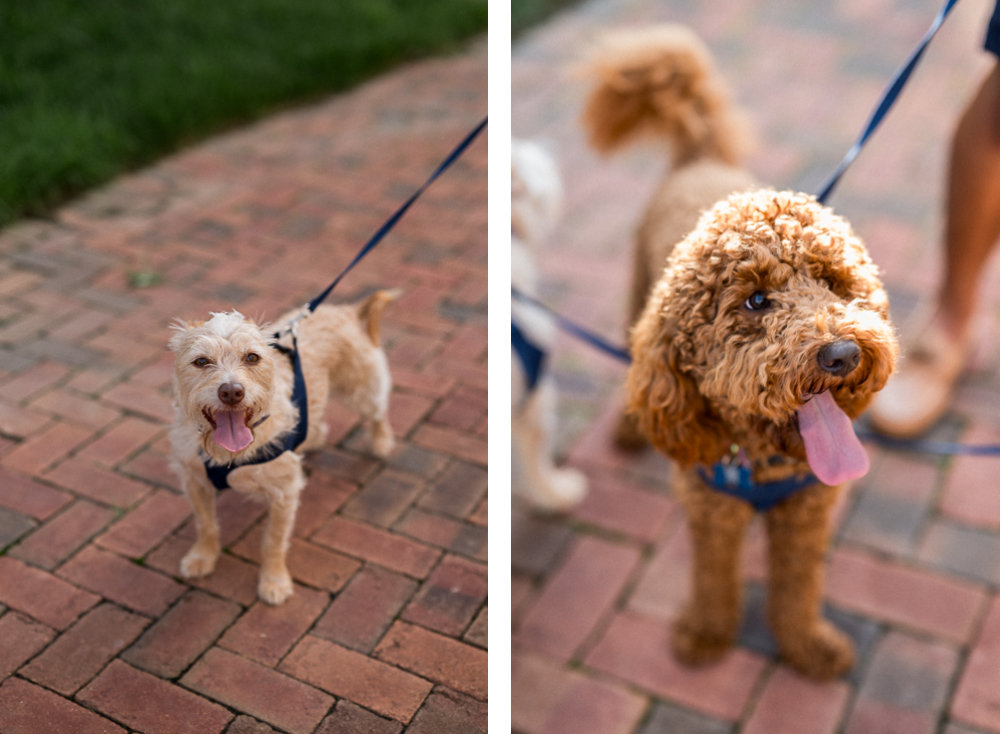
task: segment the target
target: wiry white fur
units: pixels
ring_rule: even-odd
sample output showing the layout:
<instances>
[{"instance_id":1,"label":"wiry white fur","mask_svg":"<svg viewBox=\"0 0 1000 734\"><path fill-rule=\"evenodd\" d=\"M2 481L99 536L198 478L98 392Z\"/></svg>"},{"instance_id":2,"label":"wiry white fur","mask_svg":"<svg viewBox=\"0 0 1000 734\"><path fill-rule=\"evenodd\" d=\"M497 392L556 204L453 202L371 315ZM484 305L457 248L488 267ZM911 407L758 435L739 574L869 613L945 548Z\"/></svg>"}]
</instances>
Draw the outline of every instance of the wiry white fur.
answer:
<instances>
[{"instance_id":1,"label":"wiry white fur","mask_svg":"<svg viewBox=\"0 0 1000 734\"><path fill-rule=\"evenodd\" d=\"M206 328L221 337L228 338L232 335L234 331L247 322L245 318L239 311L233 310L228 312L212 312L210 320L205 324Z\"/></svg>"},{"instance_id":2,"label":"wiry white fur","mask_svg":"<svg viewBox=\"0 0 1000 734\"><path fill-rule=\"evenodd\" d=\"M203 463L204 455L220 465L245 463L296 426L299 411L291 401L293 378L290 358L271 347L273 328L261 328L237 312L214 313L208 322L177 325L169 345L176 355L175 372L176 416L171 433L174 465L182 479L183 488L195 510L197 540L181 562L181 575L189 579L212 573L220 551L218 523L215 516L215 488L209 481ZM379 291L361 305L321 306L299 325L298 344L308 395L310 421L307 437L297 452L286 452L270 462L235 467L227 479L232 488L268 502L269 507L258 593L261 599L272 604L284 602L294 588L285 561L299 496L305 483L299 452L322 448L327 431L323 416L331 393L373 425L373 452L382 457L389 455L395 442L388 420L388 402L392 384L384 351L373 341L384 307L395 297L393 292ZM217 395L221 384L235 381L244 387L245 424L254 437L247 447L235 454L215 443L215 431L206 415L226 408ZM299 313L287 313L278 323L283 324ZM199 357L207 357L211 364L198 366ZM257 354L258 360L247 361L249 353Z\"/></svg>"},{"instance_id":3,"label":"wiry white fur","mask_svg":"<svg viewBox=\"0 0 1000 734\"><path fill-rule=\"evenodd\" d=\"M563 188L557 164L552 156L540 145L532 141L513 139L511 147L512 165L512 192L511 201L513 233L534 249L550 234L558 220L562 206Z\"/></svg>"},{"instance_id":4,"label":"wiry white fur","mask_svg":"<svg viewBox=\"0 0 1000 734\"><path fill-rule=\"evenodd\" d=\"M512 434L513 464L518 476L513 485L514 490L524 495L540 510L565 511L582 500L586 492L586 479L580 472L567 468L557 469L552 460L553 441L556 419L556 389L551 375L543 375L533 392L527 394L522 365L512 351ZM562 186L557 165L550 155L538 144L514 139L512 146L512 285L526 295L537 296L537 276L533 253L556 224L561 206ZM546 349L551 345L554 335L554 326L546 314L524 303L512 301L512 316L531 341Z\"/></svg>"}]
</instances>

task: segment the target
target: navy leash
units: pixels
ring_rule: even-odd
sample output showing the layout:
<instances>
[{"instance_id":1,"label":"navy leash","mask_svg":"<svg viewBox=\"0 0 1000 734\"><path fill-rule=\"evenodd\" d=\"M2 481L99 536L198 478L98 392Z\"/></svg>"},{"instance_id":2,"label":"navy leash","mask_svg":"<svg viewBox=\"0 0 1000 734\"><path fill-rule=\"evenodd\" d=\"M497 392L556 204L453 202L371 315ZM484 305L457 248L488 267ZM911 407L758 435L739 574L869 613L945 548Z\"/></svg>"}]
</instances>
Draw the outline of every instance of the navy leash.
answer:
<instances>
[{"instance_id":1,"label":"navy leash","mask_svg":"<svg viewBox=\"0 0 1000 734\"><path fill-rule=\"evenodd\" d=\"M905 63L898 70L884 93L862 133L849 150L837 168L815 196L821 204L825 204L841 177L860 152L868 140L881 123L888 112L894 104L931 40L937 32L958 0L945 0L931 26Z\"/></svg>"},{"instance_id":2,"label":"navy leash","mask_svg":"<svg viewBox=\"0 0 1000 734\"><path fill-rule=\"evenodd\" d=\"M512 287L511 289L512 297L522 302L527 303L544 311L556 320L560 328L601 351L626 364L631 364L631 356L626 348L617 346L595 333L560 314L536 299Z\"/></svg>"},{"instance_id":3,"label":"navy leash","mask_svg":"<svg viewBox=\"0 0 1000 734\"><path fill-rule=\"evenodd\" d=\"M308 431L308 397L297 342L297 323L309 315L326 299L347 273L353 269L370 251L376 247L395 226L411 206L441 174L450 168L487 126L488 118L484 117L482 121L457 145L428 178L377 230L342 271L324 291L305 305L300 313L278 332L273 335L276 341L284 333L292 334L292 348L275 343L271 346L291 358L293 369L293 390L291 399L299 412L299 419L294 429L253 459L236 465L216 465L203 457L203 463L210 480L216 488L221 490L228 488L228 475L235 468L265 463L274 459L287 451L294 451L305 441Z\"/></svg>"},{"instance_id":4,"label":"navy leash","mask_svg":"<svg viewBox=\"0 0 1000 734\"><path fill-rule=\"evenodd\" d=\"M396 211L371 237L354 258L324 291L306 305L304 313L299 318L310 313L323 302L346 274L383 239L398 222L410 207L441 174L453 165L456 161L487 126L488 118L484 117L482 121L458 144L431 175Z\"/></svg>"},{"instance_id":5,"label":"navy leash","mask_svg":"<svg viewBox=\"0 0 1000 734\"><path fill-rule=\"evenodd\" d=\"M529 304L543 311L553 318L562 330L574 336L595 348L626 364L631 364L631 357L627 349L615 345L595 333L558 313L536 299L523 293L512 286L511 291L512 297L521 302ZM528 339L512 318L512 346L520 361L525 373L528 391L532 391L540 379L546 356L544 351Z\"/></svg>"},{"instance_id":6,"label":"navy leash","mask_svg":"<svg viewBox=\"0 0 1000 734\"><path fill-rule=\"evenodd\" d=\"M946 456L978 456L983 457L1000 456L1000 445L969 445L955 442L935 441L919 439L906 439L889 436L866 429L856 427L855 431L860 439L888 449L933 455Z\"/></svg>"}]
</instances>

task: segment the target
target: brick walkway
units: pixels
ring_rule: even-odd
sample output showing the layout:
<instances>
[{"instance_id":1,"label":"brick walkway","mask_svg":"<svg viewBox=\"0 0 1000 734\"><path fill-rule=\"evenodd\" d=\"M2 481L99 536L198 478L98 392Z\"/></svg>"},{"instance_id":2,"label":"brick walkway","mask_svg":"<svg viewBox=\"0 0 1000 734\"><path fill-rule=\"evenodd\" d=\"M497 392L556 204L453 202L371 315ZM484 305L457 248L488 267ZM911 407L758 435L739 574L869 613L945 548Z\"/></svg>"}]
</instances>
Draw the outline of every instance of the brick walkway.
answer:
<instances>
[{"instance_id":1,"label":"brick walkway","mask_svg":"<svg viewBox=\"0 0 1000 734\"><path fill-rule=\"evenodd\" d=\"M372 459L353 415L332 404L330 446L307 460L309 476L289 555L297 592L287 604L273 609L254 600L263 507L228 491L219 499L224 552L215 574L191 584L178 580L178 561L193 537L189 509L168 466L172 359L165 349L170 321L234 307L251 316L273 317L319 293L374 230L486 112L486 45L482 40L458 56L411 65L341 96L208 141L66 207L51 221L22 222L0 233L0 680L0 731L48 734L106 732L181 733L454 734L486 731L487 592L486 405L486 136L416 204L391 237L347 278L335 300L350 300L376 287L399 286L405 294L388 312L383 333L395 382L390 415L401 445L387 462Z\"/></svg>"},{"instance_id":2,"label":"brick walkway","mask_svg":"<svg viewBox=\"0 0 1000 734\"><path fill-rule=\"evenodd\" d=\"M571 463L587 471L593 484L586 502L568 517L544 520L515 505L513 521L513 729L521 734L716 734L735 731L774 734L1000 732L1000 492L998 459L943 460L872 450L873 468L841 504L827 587L828 615L858 641L860 662L848 678L824 686L808 682L775 663L773 642L762 621L764 563L761 528L754 528L746 557L748 607L738 648L720 664L694 673L675 664L667 649L669 622L686 596L688 541L678 509L666 489L667 463L651 451L636 458L612 451L608 436L624 371L618 364L563 336L554 355L562 402L560 445ZM845 153L889 77L925 31L939 6L938 0L744 3L737 0L696 3L679 0L595 0L579 5L520 39L513 48L513 133L554 142L568 186L566 216L541 261L545 300L621 340L633 229L664 167L662 153L649 147L604 160L587 150L578 121L585 89L569 68L589 39L605 27L665 20L685 22L706 38L738 99L757 124L760 145L748 165L759 177L778 186L814 191ZM992 2L967 0L957 6L892 115L843 181L831 203L852 221L885 273L897 325L937 283L942 180L950 130L968 94L989 64L980 47ZM946 420L933 437L1000 443L1000 259L985 273L983 339Z\"/></svg>"}]
</instances>

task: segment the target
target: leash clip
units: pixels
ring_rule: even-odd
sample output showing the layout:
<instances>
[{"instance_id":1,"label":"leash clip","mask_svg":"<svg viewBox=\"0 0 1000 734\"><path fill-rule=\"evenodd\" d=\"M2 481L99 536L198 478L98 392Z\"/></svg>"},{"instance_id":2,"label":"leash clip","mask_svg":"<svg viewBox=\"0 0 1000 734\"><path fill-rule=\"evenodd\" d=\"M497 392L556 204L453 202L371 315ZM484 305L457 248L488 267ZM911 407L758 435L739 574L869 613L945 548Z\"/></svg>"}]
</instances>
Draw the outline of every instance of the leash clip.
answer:
<instances>
[{"instance_id":1,"label":"leash clip","mask_svg":"<svg viewBox=\"0 0 1000 734\"><path fill-rule=\"evenodd\" d=\"M312 310L309 308L310 304L308 303L303 305L298 315L294 316L290 321L281 331L289 333L295 338L297 338L297 330L298 322L312 314Z\"/></svg>"}]
</instances>

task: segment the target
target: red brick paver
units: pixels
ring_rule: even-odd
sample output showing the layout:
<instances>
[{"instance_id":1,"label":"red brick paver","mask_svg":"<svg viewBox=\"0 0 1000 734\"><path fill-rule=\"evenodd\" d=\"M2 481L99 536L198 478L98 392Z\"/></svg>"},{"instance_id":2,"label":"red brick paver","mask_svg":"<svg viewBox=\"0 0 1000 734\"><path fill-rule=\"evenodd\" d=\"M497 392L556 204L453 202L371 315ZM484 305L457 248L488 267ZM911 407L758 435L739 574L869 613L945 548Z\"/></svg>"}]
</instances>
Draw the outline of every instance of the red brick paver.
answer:
<instances>
[{"instance_id":1,"label":"red brick paver","mask_svg":"<svg viewBox=\"0 0 1000 734\"><path fill-rule=\"evenodd\" d=\"M830 597L847 607L961 642L968 642L986 598L984 592L969 584L953 580L934 574L880 561L867 554L844 550L835 555L829 571L828 592Z\"/></svg>"},{"instance_id":2,"label":"red brick paver","mask_svg":"<svg viewBox=\"0 0 1000 734\"><path fill-rule=\"evenodd\" d=\"M630 734L774 732L1000 734L996 591L1000 578L1000 499L995 480L1000 462L994 458L940 459L868 447L873 466L837 508L825 590L825 615L855 640L858 661L847 677L821 684L803 680L780 661L767 622L767 534L754 522L744 547L745 609L735 648L714 665L693 669L677 664L670 649L671 623L688 599L691 539L670 490L671 466L654 451L619 453L610 442L623 391L626 368L568 335L558 334L547 363L560 389L556 457L586 472L591 486L585 501L564 516L540 516L515 499L512 521L513 732L520 734L588 731L586 721L567 726L572 702L607 731ZM561 220L537 255L541 299L616 342L623 343L635 231L666 167L670 153L659 144L642 144L607 157L590 150L580 119L590 82L578 71L597 37L611 28L684 23L704 39L736 102L752 121L757 141L745 164L762 182L777 187L815 192L860 132L880 92L931 23L939 4L782 1L769 3L593 0L572 5L514 39L512 54L512 132L539 141L552 151L561 169L565 193ZM975 0L957 6L932 43L896 106L845 176L829 201L861 237L884 275L895 323L903 328L920 301L936 294L942 270L940 241L949 140L962 108L993 59L980 48L992 2ZM993 257L984 269L976 349L946 416L927 438L985 444L1000 441L1000 258ZM432 517L405 516L397 527L437 547L447 547L449 528ZM438 413L440 430L469 424L467 411ZM616 566L594 550L606 546L634 555ZM593 688L586 701L571 691Z\"/></svg>"},{"instance_id":3,"label":"red brick paver","mask_svg":"<svg viewBox=\"0 0 1000 734\"><path fill-rule=\"evenodd\" d=\"M749 734L793 734L807 731L817 734L832 734L837 731L849 696L849 686L842 682L829 685L818 684L807 680L781 667L769 679L744 730Z\"/></svg>"},{"instance_id":4,"label":"red brick paver","mask_svg":"<svg viewBox=\"0 0 1000 734\"><path fill-rule=\"evenodd\" d=\"M182 734L478 734L486 732L487 595L486 430L487 135L476 141L407 213L390 236L345 278L330 302L352 302L379 288L399 288L402 298L385 312L382 334L395 384L389 407L398 447L385 461L370 454L370 437L356 414L334 400L327 409L329 444L304 460L308 478L287 557L296 592L285 605L270 608L256 598L267 506L229 490L216 496L222 549L215 572L202 579L181 580L178 565L196 537L191 510L170 464L173 358L167 349L171 323L233 308L265 322L319 294L391 212L417 188L487 110L487 47L482 39L441 58L409 63L347 92L212 138L69 204L45 220L21 221L0 232L0 732L24 734ZM132 287L130 275L142 269L158 276L149 287ZM407 518L435 519L429 534Z\"/></svg>"},{"instance_id":5,"label":"red brick paver","mask_svg":"<svg viewBox=\"0 0 1000 734\"><path fill-rule=\"evenodd\" d=\"M71 695L96 675L108 662L136 639L149 622L146 618L129 612L106 602L93 609L28 665L21 668L20 674L32 681L66 695Z\"/></svg>"},{"instance_id":6,"label":"red brick paver","mask_svg":"<svg viewBox=\"0 0 1000 734\"><path fill-rule=\"evenodd\" d=\"M59 574L79 585L127 607L151 616L163 614L175 600L184 593L183 586L164 575L130 562L118 555L89 546L59 569Z\"/></svg>"},{"instance_id":7,"label":"red brick paver","mask_svg":"<svg viewBox=\"0 0 1000 734\"><path fill-rule=\"evenodd\" d=\"M314 634L362 652L370 652L418 586L414 581L376 566L369 566L359 572L333 602L312 630Z\"/></svg>"},{"instance_id":8,"label":"red brick paver","mask_svg":"<svg viewBox=\"0 0 1000 734\"><path fill-rule=\"evenodd\" d=\"M218 734L233 716L230 712L175 685L116 660L78 695L78 699L97 710L133 728L152 734Z\"/></svg>"},{"instance_id":9,"label":"red brick paver","mask_svg":"<svg viewBox=\"0 0 1000 734\"><path fill-rule=\"evenodd\" d=\"M34 532L10 551L11 555L34 565L50 570L63 561L110 522L114 516L114 511L81 498L59 515Z\"/></svg>"},{"instance_id":10,"label":"red brick paver","mask_svg":"<svg viewBox=\"0 0 1000 734\"><path fill-rule=\"evenodd\" d=\"M363 655L318 638L306 637L282 664L282 670L340 697L347 698L389 717L406 723L411 719L432 687L427 681Z\"/></svg>"},{"instance_id":11,"label":"red brick paver","mask_svg":"<svg viewBox=\"0 0 1000 734\"><path fill-rule=\"evenodd\" d=\"M415 625L397 622L383 638L375 652L376 657L482 700L487 698L487 652Z\"/></svg>"},{"instance_id":12,"label":"red brick paver","mask_svg":"<svg viewBox=\"0 0 1000 734\"><path fill-rule=\"evenodd\" d=\"M311 627L328 603L328 594L301 586L288 602L278 607L272 607L258 601L228 630L218 644L222 647L269 666L274 666Z\"/></svg>"},{"instance_id":13,"label":"red brick paver","mask_svg":"<svg viewBox=\"0 0 1000 734\"><path fill-rule=\"evenodd\" d=\"M585 536L573 550L562 567L556 572L529 613L521 623L515 642L562 659L569 659L598 623L610 610L639 560L638 550Z\"/></svg>"},{"instance_id":14,"label":"red brick paver","mask_svg":"<svg viewBox=\"0 0 1000 734\"><path fill-rule=\"evenodd\" d=\"M43 625L34 622L16 613L12 613L0 618L0 676L7 677L46 646L56 634Z\"/></svg>"},{"instance_id":15,"label":"red brick paver","mask_svg":"<svg viewBox=\"0 0 1000 734\"><path fill-rule=\"evenodd\" d=\"M212 648L181 679L182 684L206 696L297 734L313 730L333 703L331 697L295 679L218 648Z\"/></svg>"},{"instance_id":16,"label":"red brick paver","mask_svg":"<svg viewBox=\"0 0 1000 734\"><path fill-rule=\"evenodd\" d=\"M675 699L695 709L726 720L737 720L750 697L764 668L764 661L757 655L739 649L717 664L691 669L679 664L669 653L669 632L660 624L627 615L621 615L613 621L604 637L587 658L589 665L665 697Z\"/></svg>"},{"instance_id":17,"label":"red brick paver","mask_svg":"<svg viewBox=\"0 0 1000 734\"><path fill-rule=\"evenodd\" d=\"M0 557L0 602L26 614L43 623L60 630L65 629L82 613L100 601L99 597L76 587L43 571L32 568L14 559Z\"/></svg>"},{"instance_id":18,"label":"red brick paver","mask_svg":"<svg viewBox=\"0 0 1000 734\"><path fill-rule=\"evenodd\" d=\"M959 720L985 728L990 731L1000 731L1000 688L997 681L997 669L995 662L1000 652L1000 605L995 596L979 636L974 645L968 662L963 672L952 706L952 715Z\"/></svg>"},{"instance_id":19,"label":"red brick paver","mask_svg":"<svg viewBox=\"0 0 1000 734\"><path fill-rule=\"evenodd\" d=\"M36 734L61 731L72 732L76 734L126 734L127 730L80 705L42 688L18 678L9 678L0 688L0 730Z\"/></svg>"},{"instance_id":20,"label":"red brick paver","mask_svg":"<svg viewBox=\"0 0 1000 734\"><path fill-rule=\"evenodd\" d=\"M515 730L533 734L545 734L549 732L572 731L584 734L624 734L632 730L645 709L645 703L642 697L617 686L563 668L558 664L537 656L515 652L512 662L512 722ZM573 724L572 728L562 727L568 718Z\"/></svg>"},{"instance_id":21,"label":"red brick paver","mask_svg":"<svg viewBox=\"0 0 1000 734\"><path fill-rule=\"evenodd\" d=\"M131 664L144 670L169 679L176 678L211 645L242 611L237 604L197 591L191 591L186 594L165 614L156 621L122 657Z\"/></svg>"},{"instance_id":22,"label":"red brick paver","mask_svg":"<svg viewBox=\"0 0 1000 734\"><path fill-rule=\"evenodd\" d=\"M69 494L33 480L19 473L7 471L0 466L0 483L5 488L0 497L0 505L7 507L32 516L41 520L45 520L60 509L71 502L73 498Z\"/></svg>"}]
</instances>

